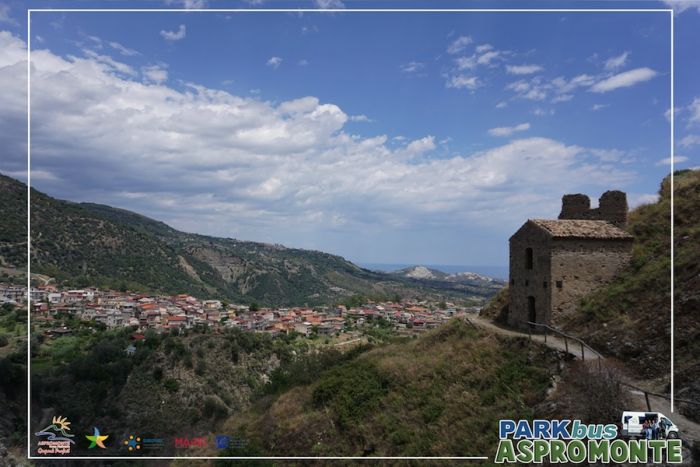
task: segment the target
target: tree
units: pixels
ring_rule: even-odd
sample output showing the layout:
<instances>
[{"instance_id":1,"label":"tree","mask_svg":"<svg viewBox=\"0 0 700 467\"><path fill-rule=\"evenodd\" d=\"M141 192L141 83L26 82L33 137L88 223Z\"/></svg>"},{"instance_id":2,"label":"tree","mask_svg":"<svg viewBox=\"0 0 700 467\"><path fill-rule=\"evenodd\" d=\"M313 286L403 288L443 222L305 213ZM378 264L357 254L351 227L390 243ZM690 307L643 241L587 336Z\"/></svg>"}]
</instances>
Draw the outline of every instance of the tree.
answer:
<instances>
[{"instance_id":1,"label":"tree","mask_svg":"<svg viewBox=\"0 0 700 467\"><path fill-rule=\"evenodd\" d=\"M255 312L260 310L260 306L256 302L252 302L249 307L249 311Z\"/></svg>"}]
</instances>

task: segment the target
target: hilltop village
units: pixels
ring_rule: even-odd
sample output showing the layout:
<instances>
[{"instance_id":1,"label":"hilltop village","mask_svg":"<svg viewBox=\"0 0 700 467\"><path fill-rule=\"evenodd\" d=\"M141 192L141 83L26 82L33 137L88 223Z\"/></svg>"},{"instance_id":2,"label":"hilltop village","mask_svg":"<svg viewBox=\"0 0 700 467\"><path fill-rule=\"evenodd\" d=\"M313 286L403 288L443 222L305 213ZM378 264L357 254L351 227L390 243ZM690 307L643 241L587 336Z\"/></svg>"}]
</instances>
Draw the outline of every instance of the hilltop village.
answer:
<instances>
[{"instance_id":1,"label":"hilltop village","mask_svg":"<svg viewBox=\"0 0 700 467\"><path fill-rule=\"evenodd\" d=\"M303 336L329 336L361 328L365 325L381 321L399 332L416 333L439 326L449 318L479 311L479 307L458 307L451 303L410 300L398 302L369 302L349 308L343 305L321 307L263 308L253 305L232 304L216 299L202 300L186 294L163 296L129 292L107 291L92 288L63 290L53 285L45 285L30 288L32 322L41 326L47 336L69 335L72 330L64 325L62 317L70 316L83 321L99 323L108 329L130 327L140 333L150 329L158 332L205 327L213 330L236 328L246 331L264 333L274 337L284 334L297 333ZM19 304L25 301L27 289L21 286L0 285L0 302Z\"/></svg>"}]
</instances>

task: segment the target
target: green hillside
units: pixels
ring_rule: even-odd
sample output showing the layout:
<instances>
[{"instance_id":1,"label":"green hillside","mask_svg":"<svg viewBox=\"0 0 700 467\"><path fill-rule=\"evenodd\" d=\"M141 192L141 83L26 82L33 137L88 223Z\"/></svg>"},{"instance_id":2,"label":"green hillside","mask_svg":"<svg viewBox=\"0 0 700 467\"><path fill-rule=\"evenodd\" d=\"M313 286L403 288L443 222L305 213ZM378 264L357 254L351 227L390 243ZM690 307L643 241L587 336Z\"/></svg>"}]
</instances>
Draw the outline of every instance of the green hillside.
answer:
<instances>
[{"instance_id":1,"label":"green hillside","mask_svg":"<svg viewBox=\"0 0 700 467\"><path fill-rule=\"evenodd\" d=\"M630 213L628 229L635 237L632 262L611 284L586 297L577 314L564 324L564 328L583 338L592 345L610 355L618 357L641 376L654 380L661 377L668 381L671 355L670 301L671 214L670 179L666 178L661 184L659 202L638 207ZM674 211L675 215L674 237L675 257L675 397L700 400L700 384L697 376L700 370L700 172L687 170L675 173ZM681 406L681 410L699 420L698 405L693 408Z\"/></svg>"},{"instance_id":2,"label":"green hillside","mask_svg":"<svg viewBox=\"0 0 700 467\"><path fill-rule=\"evenodd\" d=\"M247 414L234 416L224 426L226 431L241 434L263 454L277 455L465 456L496 452L498 420L504 418L533 418L533 406L544 400L553 375L557 370L558 357L555 352L536 345L529 347L526 339L501 338L486 331L474 329L465 320L453 319L442 327L416 339L383 346L360 354L350 360L313 374L313 378L298 377L305 373L295 366L282 367L273 374L273 381L282 381L268 397L259 400Z\"/></svg>"},{"instance_id":3,"label":"green hillside","mask_svg":"<svg viewBox=\"0 0 700 467\"><path fill-rule=\"evenodd\" d=\"M395 296L437 298L447 297L473 303L494 294L498 286L466 283L458 285L415 281L363 269L341 257L321 252L179 232L163 223L129 211L91 203L78 204L55 199L32 189L32 272L46 274L69 286L95 285L103 288L138 290L168 293L188 293L201 297L216 297L245 302L257 302L264 305L315 305L341 302L355 296L386 298ZM0 216L7 221L0 224L0 266L23 267L26 263L26 186L11 178L0 175Z\"/></svg>"}]
</instances>

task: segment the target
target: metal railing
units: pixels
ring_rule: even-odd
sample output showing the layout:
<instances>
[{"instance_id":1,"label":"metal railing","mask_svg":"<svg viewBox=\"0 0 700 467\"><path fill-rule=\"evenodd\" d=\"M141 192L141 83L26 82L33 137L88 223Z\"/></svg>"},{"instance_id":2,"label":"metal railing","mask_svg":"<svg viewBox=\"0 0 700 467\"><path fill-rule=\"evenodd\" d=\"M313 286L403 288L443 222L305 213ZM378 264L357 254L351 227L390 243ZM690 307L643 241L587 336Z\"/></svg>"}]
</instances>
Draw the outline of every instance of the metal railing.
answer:
<instances>
[{"instance_id":1,"label":"metal railing","mask_svg":"<svg viewBox=\"0 0 700 467\"><path fill-rule=\"evenodd\" d=\"M566 352L576 356L575 352L569 351L569 340L576 342L580 346L581 352L581 360L585 362L585 348L594 354L598 361L598 370L602 372L602 362L605 358L603 355L579 338L565 333L562 331L546 324L527 321L528 326L528 337L532 341L532 327L538 327L544 329L544 339L546 344L548 331L556 335L563 337L565 345ZM621 381L618 384L628 387L644 394L647 410L651 412L652 410L649 396L662 398L671 401L671 396L667 394L662 394L650 391L628 383ZM685 403L695 405L700 405L700 402L685 399L681 399L674 397L673 401L677 403Z\"/></svg>"}]
</instances>

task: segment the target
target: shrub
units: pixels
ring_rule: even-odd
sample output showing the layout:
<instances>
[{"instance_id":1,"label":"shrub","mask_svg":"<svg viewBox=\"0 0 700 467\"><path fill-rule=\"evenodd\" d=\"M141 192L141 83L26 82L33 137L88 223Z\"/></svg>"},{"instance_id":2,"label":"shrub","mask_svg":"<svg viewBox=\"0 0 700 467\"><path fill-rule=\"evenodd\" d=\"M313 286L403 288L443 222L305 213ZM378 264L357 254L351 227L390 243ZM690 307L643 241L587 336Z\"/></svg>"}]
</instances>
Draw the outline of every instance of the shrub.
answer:
<instances>
[{"instance_id":1,"label":"shrub","mask_svg":"<svg viewBox=\"0 0 700 467\"><path fill-rule=\"evenodd\" d=\"M177 380L172 378L169 378L164 381L163 385L169 392L173 393L178 391L180 386L178 381Z\"/></svg>"}]
</instances>

